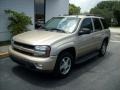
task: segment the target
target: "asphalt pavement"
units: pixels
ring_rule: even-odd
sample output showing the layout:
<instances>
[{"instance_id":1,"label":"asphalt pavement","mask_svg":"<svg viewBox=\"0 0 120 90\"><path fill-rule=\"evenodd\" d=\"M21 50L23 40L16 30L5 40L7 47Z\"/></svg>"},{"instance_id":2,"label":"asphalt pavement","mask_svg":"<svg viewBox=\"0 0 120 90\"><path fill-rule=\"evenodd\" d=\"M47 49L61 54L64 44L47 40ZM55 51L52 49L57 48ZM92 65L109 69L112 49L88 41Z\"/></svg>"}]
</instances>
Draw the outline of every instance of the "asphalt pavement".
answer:
<instances>
[{"instance_id":1,"label":"asphalt pavement","mask_svg":"<svg viewBox=\"0 0 120 90\"><path fill-rule=\"evenodd\" d=\"M39 72L31 71L22 67L11 61L12 60L8 57L9 58L0 59L0 90L120 90L120 34L115 32L116 33L112 33L112 35L107 52L105 56L103 57L98 57L93 58L86 62L81 64L76 65L69 77L63 79L59 79L55 78L48 74Z\"/></svg>"}]
</instances>

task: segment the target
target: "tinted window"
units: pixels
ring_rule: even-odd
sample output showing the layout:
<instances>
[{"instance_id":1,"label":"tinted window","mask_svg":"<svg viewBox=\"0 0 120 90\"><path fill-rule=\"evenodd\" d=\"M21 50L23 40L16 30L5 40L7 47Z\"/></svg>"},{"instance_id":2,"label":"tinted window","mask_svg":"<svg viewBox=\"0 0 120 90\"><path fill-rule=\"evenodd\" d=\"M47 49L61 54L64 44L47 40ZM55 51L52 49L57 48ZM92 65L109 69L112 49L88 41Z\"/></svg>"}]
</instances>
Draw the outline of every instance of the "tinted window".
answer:
<instances>
[{"instance_id":1,"label":"tinted window","mask_svg":"<svg viewBox=\"0 0 120 90\"><path fill-rule=\"evenodd\" d=\"M103 25L104 29L108 29L109 26L108 25L105 20L106 19L101 19L101 21Z\"/></svg>"},{"instance_id":2,"label":"tinted window","mask_svg":"<svg viewBox=\"0 0 120 90\"><path fill-rule=\"evenodd\" d=\"M84 19L81 25L81 28L87 28L91 30L93 30L93 28L91 18L87 18L85 19Z\"/></svg>"},{"instance_id":3,"label":"tinted window","mask_svg":"<svg viewBox=\"0 0 120 90\"><path fill-rule=\"evenodd\" d=\"M94 25L95 29L95 31L98 31L102 30L102 26L99 19L97 18L93 18Z\"/></svg>"}]
</instances>

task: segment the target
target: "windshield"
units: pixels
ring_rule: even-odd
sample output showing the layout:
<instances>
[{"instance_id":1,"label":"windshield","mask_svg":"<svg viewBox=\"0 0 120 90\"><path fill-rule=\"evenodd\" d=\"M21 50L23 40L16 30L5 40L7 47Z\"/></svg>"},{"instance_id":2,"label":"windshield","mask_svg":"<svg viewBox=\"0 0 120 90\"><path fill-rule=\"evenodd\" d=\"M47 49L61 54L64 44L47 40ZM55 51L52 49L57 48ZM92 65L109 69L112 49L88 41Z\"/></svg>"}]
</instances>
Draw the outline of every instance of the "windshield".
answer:
<instances>
[{"instance_id":1,"label":"windshield","mask_svg":"<svg viewBox=\"0 0 120 90\"><path fill-rule=\"evenodd\" d=\"M55 17L51 19L45 24L45 29L53 31L53 30L60 31L68 33L72 33L75 29L80 19L79 18L71 17Z\"/></svg>"}]
</instances>

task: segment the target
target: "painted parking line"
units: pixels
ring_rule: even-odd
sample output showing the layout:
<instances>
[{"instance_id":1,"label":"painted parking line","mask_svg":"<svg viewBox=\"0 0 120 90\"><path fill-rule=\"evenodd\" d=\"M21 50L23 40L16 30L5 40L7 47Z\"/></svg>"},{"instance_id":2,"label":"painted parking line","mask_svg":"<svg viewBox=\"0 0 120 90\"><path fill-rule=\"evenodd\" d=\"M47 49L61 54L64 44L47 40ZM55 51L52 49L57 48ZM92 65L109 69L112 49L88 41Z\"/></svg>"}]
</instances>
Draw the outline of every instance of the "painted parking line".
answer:
<instances>
[{"instance_id":1,"label":"painted parking line","mask_svg":"<svg viewBox=\"0 0 120 90\"><path fill-rule=\"evenodd\" d=\"M110 42L120 43L120 41L114 40L110 40Z\"/></svg>"},{"instance_id":2,"label":"painted parking line","mask_svg":"<svg viewBox=\"0 0 120 90\"><path fill-rule=\"evenodd\" d=\"M10 56L9 55L9 53L7 52L0 52L0 59L3 58Z\"/></svg>"}]
</instances>

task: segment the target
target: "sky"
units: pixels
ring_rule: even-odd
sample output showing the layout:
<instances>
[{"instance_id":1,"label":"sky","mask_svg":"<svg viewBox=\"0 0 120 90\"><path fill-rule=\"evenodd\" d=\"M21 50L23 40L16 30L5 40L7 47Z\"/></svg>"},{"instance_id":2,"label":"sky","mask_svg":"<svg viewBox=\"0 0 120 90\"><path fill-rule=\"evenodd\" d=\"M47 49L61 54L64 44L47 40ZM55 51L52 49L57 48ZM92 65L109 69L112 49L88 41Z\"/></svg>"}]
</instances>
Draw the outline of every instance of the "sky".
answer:
<instances>
[{"instance_id":1,"label":"sky","mask_svg":"<svg viewBox=\"0 0 120 90\"><path fill-rule=\"evenodd\" d=\"M76 6L80 6L82 14L84 12L89 12L91 8L95 7L97 4L98 3L101 1L104 1L102 0L69 0L69 2L76 5Z\"/></svg>"}]
</instances>

